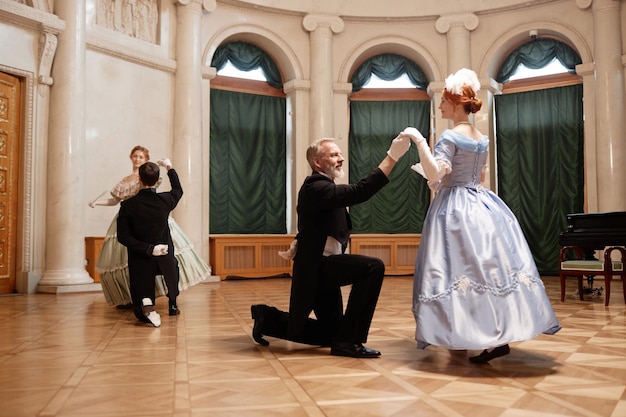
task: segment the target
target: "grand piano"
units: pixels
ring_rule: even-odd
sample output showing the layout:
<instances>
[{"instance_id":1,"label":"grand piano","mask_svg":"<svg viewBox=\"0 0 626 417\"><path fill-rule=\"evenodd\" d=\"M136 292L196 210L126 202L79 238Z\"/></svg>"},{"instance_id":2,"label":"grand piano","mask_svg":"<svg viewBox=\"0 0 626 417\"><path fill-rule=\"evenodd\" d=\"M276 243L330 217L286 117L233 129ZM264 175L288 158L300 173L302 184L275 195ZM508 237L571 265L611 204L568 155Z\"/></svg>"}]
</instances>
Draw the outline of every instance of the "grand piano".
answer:
<instances>
[{"instance_id":1,"label":"grand piano","mask_svg":"<svg viewBox=\"0 0 626 417\"><path fill-rule=\"evenodd\" d=\"M567 246L569 245L581 247L587 253L593 253L593 251L603 249L607 246L626 246L626 212L604 212L602 213L575 213L567 215L567 229L559 235L559 241L561 246Z\"/></svg>"},{"instance_id":2,"label":"grand piano","mask_svg":"<svg viewBox=\"0 0 626 417\"><path fill-rule=\"evenodd\" d=\"M559 235L559 240L561 247L568 246L576 246L581 248L583 252L583 259L588 260L597 260L595 253L596 250L601 250L608 246L626 246L626 212L604 212L600 213L575 213L567 215L567 229ZM587 278L588 287L583 288L583 292L598 295L602 294L603 288L593 288L593 275L589 275ZM626 287L624 292L626 300Z\"/></svg>"}]
</instances>

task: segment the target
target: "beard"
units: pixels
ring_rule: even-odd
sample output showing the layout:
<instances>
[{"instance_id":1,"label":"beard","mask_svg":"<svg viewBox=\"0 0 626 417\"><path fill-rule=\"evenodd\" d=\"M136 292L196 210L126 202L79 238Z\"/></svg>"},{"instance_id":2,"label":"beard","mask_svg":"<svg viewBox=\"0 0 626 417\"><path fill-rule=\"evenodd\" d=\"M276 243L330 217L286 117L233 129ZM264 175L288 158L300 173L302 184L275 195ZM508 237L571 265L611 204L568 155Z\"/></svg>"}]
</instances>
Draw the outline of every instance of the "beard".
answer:
<instances>
[{"instance_id":1,"label":"beard","mask_svg":"<svg viewBox=\"0 0 626 417\"><path fill-rule=\"evenodd\" d=\"M328 165L324 167L323 173L333 179L341 179L345 176L345 172L340 168L334 166Z\"/></svg>"}]
</instances>

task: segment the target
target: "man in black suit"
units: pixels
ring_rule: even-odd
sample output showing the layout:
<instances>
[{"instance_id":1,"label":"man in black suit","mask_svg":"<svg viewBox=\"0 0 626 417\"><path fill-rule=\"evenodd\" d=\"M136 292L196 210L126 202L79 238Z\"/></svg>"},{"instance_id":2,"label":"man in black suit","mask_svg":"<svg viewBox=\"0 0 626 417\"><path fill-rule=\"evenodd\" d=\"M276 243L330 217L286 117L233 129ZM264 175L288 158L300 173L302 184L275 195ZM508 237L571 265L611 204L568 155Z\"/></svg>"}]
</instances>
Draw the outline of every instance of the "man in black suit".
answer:
<instances>
[{"instance_id":1,"label":"man in black suit","mask_svg":"<svg viewBox=\"0 0 626 417\"><path fill-rule=\"evenodd\" d=\"M387 155L375 170L355 184L336 184L334 179L343 177L342 164L344 160L340 149L333 139L325 138L316 140L307 148L307 159L313 171L305 180L298 194L298 234L290 252L295 251L289 313L264 305L252 305L251 312L254 320L253 337L256 342L265 346L270 345L265 335L307 344L331 347L331 355L365 358L380 357L380 352L363 345L366 341L384 276L384 264L380 259L361 255L344 253L350 237L351 223L346 207L365 202L389 182L388 176L399 158L406 153L410 146L409 138L399 135L392 143ZM352 284L352 288L344 314L341 287ZM311 311L315 311L315 319L309 317Z\"/></svg>"},{"instance_id":2,"label":"man in black suit","mask_svg":"<svg viewBox=\"0 0 626 417\"><path fill-rule=\"evenodd\" d=\"M155 275L163 275L168 289L169 307L169 315L179 315L176 299L179 293L179 275L178 262L174 255L174 248L168 223L169 214L177 205L183 194L177 173L172 167L169 159L159 160L159 165L166 167L172 189L168 192L157 193L155 185L159 179L160 173L159 166L152 162L147 162L140 166L138 171L143 187L135 196L122 202L117 221L117 232L119 242L127 247L131 297L135 314L140 320L150 323L157 328L161 325L160 315L154 310L155 294Z\"/></svg>"}]
</instances>

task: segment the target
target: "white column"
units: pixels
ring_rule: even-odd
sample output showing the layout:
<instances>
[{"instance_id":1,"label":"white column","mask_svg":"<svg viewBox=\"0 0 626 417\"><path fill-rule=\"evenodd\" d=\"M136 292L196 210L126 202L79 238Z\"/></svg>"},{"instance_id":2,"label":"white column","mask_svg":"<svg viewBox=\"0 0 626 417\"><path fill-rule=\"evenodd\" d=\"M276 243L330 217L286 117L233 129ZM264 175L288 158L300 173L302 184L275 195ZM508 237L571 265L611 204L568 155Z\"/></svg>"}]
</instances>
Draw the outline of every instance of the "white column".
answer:
<instances>
[{"instance_id":1,"label":"white column","mask_svg":"<svg viewBox=\"0 0 626 417\"><path fill-rule=\"evenodd\" d=\"M321 137L333 137L334 133L333 84L332 70L333 66L332 57L332 33L340 33L344 28L343 20L335 16L307 15L303 20L303 27L310 32L310 64L311 68L310 125L310 139L314 140Z\"/></svg>"},{"instance_id":2,"label":"white column","mask_svg":"<svg viewBox=\"0 0 626 417\"><path fill-rule=\"evenodd\" d=\"M84 151L85 131L84 113L85 101L85 45L86 5L84 1L57 1L55 5L55 13L66 22L65 30L58 35L58 46L51 74L54 81L50 91L50 119L49 128L47 184L46 233L46 264L44 273L38 287L38 291L55 292L84 291L93 281L85 269L84 223L85 199L83 193L83 182L86 156Z\"/></svg>"},{"instance_id":3,"label":"white column","mask_svg":"<svg viewBox=\"0 0 626 417\"><path fill-rule=\"evenodd\" d=\"M471 55L470 32L478 28L479 20L476 15L469 13L461 13L442 16L435 22L435 28L439 33L447 35L447 48L448 72L451 73L463 68L467 68L471 69Z\"/></svg>"},{"instance_id":4,"label":"white column","mask_svg":"<svg viewBox=\"0 0 626 417\"><path fill-rule=\"evenodd\" d=\"M309 122L310 82L305 80L291 80L283 84L283 90L286 95L287 127L287 149L286 149L288 161L287 165L288 181L289 187L287 191L287 207L291 210L287 213L288 233L297 233L297 223L296 204L297 194L301 185L306 177L312 172L306 160L306 150L309 143Z\"/></svg>"},{"instance_id":5,"label":"white column","mask_svg":"<svg viewBox=\"0 0 626 417\"><path fill-rule=\"evenodd\" d=\"M490 78L488 79L481 79L481 89L477 95L482 102L481 110L474 115L474 124L478 130L485 134L490 138L489 149L489 159L487 163L487 170L483 186L497 192L497 171L496 156L495 133L493 120L494 108L494 96L501 93L501 84Z\"/></svg>"},{"instance_id":6,"label":"white column","mask_svg":"<svg viewBox=\"0 0 626 417\"><path fill-rule=\"evenodd\" d=\"M202 59L201 30L203 10L212 11L215 7L215 2L198 0L177 0L176 58L177 64L175 80L174 109L174 132L172 154L172 163L180 178L184 194L173 215L196 249L208 247L208 230L199 226L206 223L202 219L209 214L205 201L199 197L208 186L208 177L203 176L202 105ZM208 259L208 253L202 253L203 259Z\"/></svg>"},{"instance_id":7,"label":"white column","mask_svg":"<svg viewBox=\"0 0 626 417\"><path fill-rule=\"evenodd\" d=\"M211 87L211 80L215 78L217 74L216 68L208 66L203 66L202 69L202 120L208 122L203 126L202 135L202 170L201 172L202 178L206 179L206 186L204 186L200 195L202 203L202 223L199 227L205 232L202 237L202 247L196 248L201 251L204 259L210 267L211 265L209 240L210 220L210 192L208 184L210 184L210 131L211 109L210 105Z\"/></svg>"},{"instance_id":8,"label":"white column","mask_svg":"<svg viewBox=\"0 0 626 417\"><path fill-rule=\"evenodd\" d=\"M438 32L447 36L447 45L448 73L444 75L444 78L462 68L472 69L471 56L470 31L474 30L478 27L479 21L476 15L468 13L441 16L435 23L435 27ZM445 128L450 126L451 121L440 118L438 107L442 95L437 94L435 105L435 125L441 133ZM443 90L444 86L438 93Z\"/></svg>"},{"instance_id":9,"label":"white column","mask_svg":"<svg viewBox=\"0 0 626 417\"><path fill-rule=\"evenodd\" d=\"M584 212L598 212L597 164L596 143L595 84L595 65L591 62L581 64L576 66L576 73L583 78L583 112L585 120L584 125L584 181L585 185Z\"/></svg>"},{"instance_id":10,"label":"white column","mask_svg":"<svg viewBox=\"0 0 626 417\"><path fill-rule=\"evenodd\" d=\"M624 80L622 60L621 37L621 23L620 0L592 0L592 9L594 26L595 84L595 100L597 169L598 211L626 211L626 185L623 181L626 177L626 154L624 87Z\"/></svg>"},{"instance_id":11,"label":"white column","mask_svg":"<svg viewBox=\"0 0 626 417\"><path fill-rule=\"evenodd\" d=\"M349 157L349 125L350 121L349 117L350 113L349 104L349 97L352 92L352 83L335 83L333 88L334 94L335 124L335 132L333 137L335 138L344 155L345 160L343 164L343 169L345 173L349 172L349 166L350 162ZM349 181L348 174L342 179L338 179L337 183L348 183Z\"/></svg>"}]
</instances>

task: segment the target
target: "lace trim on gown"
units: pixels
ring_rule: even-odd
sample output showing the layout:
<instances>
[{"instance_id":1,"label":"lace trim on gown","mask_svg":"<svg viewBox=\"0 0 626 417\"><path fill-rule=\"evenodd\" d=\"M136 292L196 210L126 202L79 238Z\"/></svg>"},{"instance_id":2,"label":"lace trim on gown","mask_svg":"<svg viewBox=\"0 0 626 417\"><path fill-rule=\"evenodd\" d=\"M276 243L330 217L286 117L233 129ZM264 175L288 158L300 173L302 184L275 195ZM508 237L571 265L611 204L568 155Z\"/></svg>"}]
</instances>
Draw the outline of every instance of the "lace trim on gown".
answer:
<instances>
[{"instance_id":1,"label":"lace trim on gown","mask_svg":"<svg viewBox=\"0 0 626 417\"><path fill-rule=\"evenodd\" d=\"M442 298L450 296L454 292L462 292L465 297L467 294L468 290L478 293L490 293L496 296L505 296L516 291L521 283L530 289L534 284L544 288L543 282L539 277L523 273L518 273L513 276L510 286L502 287L498 286L481 284L472 280L467 276L461 276L453 281L451 285L443 292L429 296L425 296L421 293L418 297L418 302L426 303L436 301Z\"/></svg>"}]
</instances>

